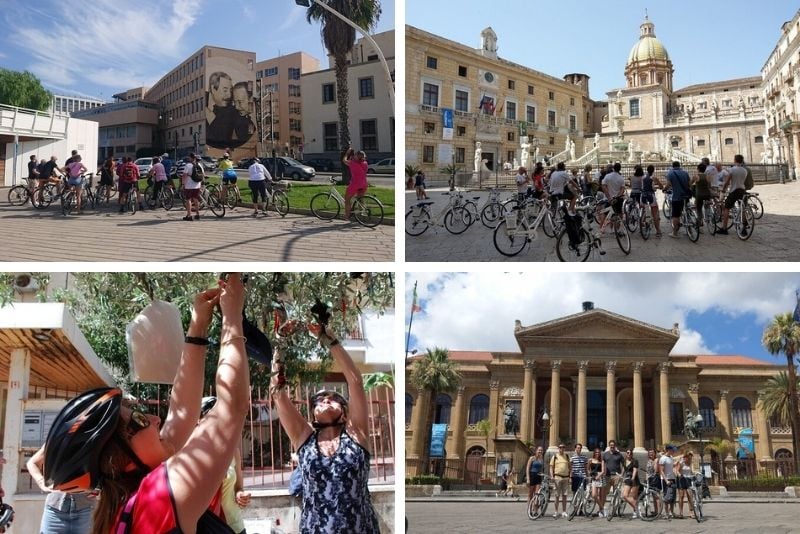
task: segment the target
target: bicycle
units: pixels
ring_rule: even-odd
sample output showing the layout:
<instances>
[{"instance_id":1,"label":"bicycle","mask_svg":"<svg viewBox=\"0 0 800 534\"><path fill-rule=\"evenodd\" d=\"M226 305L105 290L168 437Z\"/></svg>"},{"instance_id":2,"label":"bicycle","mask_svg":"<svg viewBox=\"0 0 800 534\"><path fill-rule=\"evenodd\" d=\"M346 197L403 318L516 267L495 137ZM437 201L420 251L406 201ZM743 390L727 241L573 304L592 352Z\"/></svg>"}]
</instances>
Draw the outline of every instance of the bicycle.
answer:
<instances>
[{"instance_id":1,"label":"bicycle","mask_svg":"<svg viewBox=\"0 0 800 534\"><path fill-rule=\"evenodd\" d=\"M638 230L639 232L643 209L640 203L632 197L628 197L623 205L623 210L625 225L629 232L635 234Z\"/></svg>"},{"instance_id":2,"label":"bicycle","mask_svg":"<svg viewBox=\"0 0 800 534\"><path fill-rule=\"evenodd\" d=\"M154 185L149 183L144 192L144 203L151 209L155 209L159 204L168 212L174 205L174 200L175 200L173 191L163 182L161 187L157 196L153 195Z\"/></svg>"},{"instance_id":3,"label":"bicycle","mask_svg":"<svg viewBox=\"0 0 800 534\"><path fill-rule=\"evenodd\" d=\"M97 185L95 192L96 202L99 204L110 204L112 199L116 198L118 191L118 182L115 181L112 185L102 184Z\"/></svg>"},{"instance_id":4,"label":"bicycle","mask_svg":"<svg viewBox=\"0 0 800 534\"><path fill-rule=\"evenodd\" d=\"M27 182L26 184L19 184L11 188L8 193L8 201L11 206L24 206L29 200L35 207L34 200L33 202L35 192L41 189L40 187L33 187L36 181L35 179L25 178Z\"/></svg>"},{"instance_id":5,"label":"bicycle","mask_svg":"<svg viewBox=\"0 0 800 534\"><path fill-rule=\"evenodd\" d=\"M275 210L275 211L283 217L287 215L290 209L288 197L285 192L277 188L276 185L271 184L271 182L267 182L267 185L266 189L267 195L265 203L265 210L269 205L271 201Z\"/></svg>"},{"instance_id":6,"label":"bicycle","mask_svg":"<svg viewBox=\"0 0 800 534\"><path fill-rule=\"evenodd\" d=\"M598 202L596 209L596 215L604 214L604 218L599 230L598 240L601 237L605 227L611 224L617 242L622 252L626 255L630 254L631 248L631 241L630 234L622 219L622 215L615 213L611 202Z\"/></svg>"},{"instance_id":7,"label":"bicycle","mask_svg":"<svg viewBox=\"0 0 800 534\"><path fill-rule=\"evenodd\" d=\"M414 236L418 236L425 232L430 226L444 226L447 231L455 235L463 233L472 224L471 215L463 206L458 206L454 205L454 200L452 196L450 201L446 207L433 219L428 206L434 204L433 200L420 202L410 208L405 216L406 226L405 232L409 235ZM448 193L442 193L444 196Z\"/></svg>"},{"instance_id":8,"label":"bicycle","mask_svg":"<svg viewBox=\"0 0 800 534\"><path fill-rule=\"evenodd\" d=\"M702 488L704 481L704 477L702 473L696 473L690 480L690 486L689 491L691 492L692 502L692 506L695 518L698 523L703 519L702 506L702 490L698 491L698 488Z\"/></svg>"},{"instance_id":9,"label":"bicycle","mask_svg":"<svg viewBox=\"0 0 800 534\"><path fill-rule=\"evenodd\" d=\"M199 209L205 210L210 209L217 218L221 218L225 216L226 210L225 204L220 199L220 189L218 185L214 184L202 184L199 200Z\"/></svg>"},{"instance_id":10,"label":"bicycle","mask_svg":"<svg viewBox=\"0 0 800 534\"><path fill-rule=\"evenodd\" d=\"M664 495L662 489L650 485L650 480L646 479L641 493L637 501L637 510L639 517L642 521L649 522L653 521L658 518L663 516L670 520L672 519L667 511L667 507L664 501Z\"/></svg>"},{"instance_id":11,"label":"bicycle","mask_svg":"<svg viewBox=\"0 0 800 534\"><path fill-rule=\"evenodd\" d=\"M315 216L322 220L331 220L337 217L345 203L345 199L335 187L336 179L332 176L329 180L332 188L326 193L318 193L311 198L310 209ZM383 222L384 214L384 208L380 200L370 194L352 198L352 205L351 213L358 223L366 227L375 227Z\"/></svg>"},{"instance_id":12,"label":"bicycle","mask_svg":"<svg viewBox=\"0 0 800 534\"><path fill-rule=\"evenodd\" d=\"M745 241L751 237L754 230L755 222L755 216L749 203L742 199L736 200L733 206L730 210L728 220L728 225L723 229L727 230L734 226L736 231L737 236L741 240ZM716 230L719 231L724 225L720 222Z\"/></svg>"},{"instance_id":13,"label":"bicycle","mask_svg":"<svg viewBox=\"0 0 800 534\"><path fill-rule=\"evenodd\" d=\"M546 512L550 496L550 475L542 474L542 482L537 492L533 496L527 508L527 514L530 520L535 520L543 516Z\"/></svg>"},{"instance_id":14,"label":"bicycle","mask_svg":"<svg viewBox=\"0 0 800 534\"><path fill-rule=\"evenodd\" d=\"M489 192L489 196L485 204L481 207L480 214L480 220L486 227L492 229L496 227L497 223L504 214L505 210L504 205L499 200L499 189L493 187Z\"/></svg>"},{"instance_id":15,"label":"bicycle","mask_svg":"<svg viewBox=\"0 0 800 534\"><path fill-rule=\"evenodd\" d=\"M763 203L759 197L759 194L755 192L746 191L744 199L747 203L753 212L755 219L761 219L764 213Z\"/></svg>"},{"instance_id":16,"label":"bicycle","mask_svg":"<svg viewBox=\"0 0 800 534\"><path fill-rule=\"evenodd\" d=\"M584 477L580 485L574 493L568 504L568 520L570 521L577 515L582 515L591 518L597 504L591 494L591 489L589 486L589 479Z\"/></svg>"},{"instance_id":17,"label":"bicycle","mask_svg":"<svg viewBox=\"0 0 800 534\"><path fill-rule=\"evenodd\" d=\"M503 220L496 226L493 239L495 247L501 254L510 257L516 256L524 249L525 245L534 241L538 238L538 231L540 226L544 226L544 220L550 216L550 211L546 207L547 200L527 200L524 207L516 206L504 216ZM538 209L532 222L530 222L529 212L533 209Z\"/></svg>"},{"instance_id":18,"label":"bicycle","mask_svg":"<svg viewBox=\"0 0 800 534\"><path fill-rule=\"evenodd\" d=\"M699 225L696 214L694 205L690 203L690 199L684 199L684 208L679 219L679 226L677 230L671 227L671 232L676 235L682 227L692 242L697 242L699 238Z\"/></svg>"},{"instance_id":19,"label":"bicycle","mask_svg":"<svg viewBox=\"0 0 800 534\"><path fill-rule=\"evenodd\" d=\"M652 207L654 204L647 202L640 207L639 226L640 234L645 241L649 239L653 228L655 224L652 213ZM660 234L656 235L660 237Z\"/></svg>"},{"instance_id":20,"label":"bicycle","mask_svg":"<svg viewBox=\"0 0 800 534\"><path fill-rule=\"evenodd\" d=\"M87 204L91 210L95 208L95 197L92 188L92 181L93 173L89 173L88 176L84 174L80 175L81 183L81 212L86 208ZM73 213L77 208L77 192L75 186L71 186L68 191L63 194L61 198L62 211L63 215L67 216Z\"/></svg>"},{"instance_id":21,"label":"bicycle","mask_svg":"<svg viewBox=\"0 0 800 534\"><path fill-rule=\"evenodd\" d=\"M664 199L662 203L662 212L665 218L668 219L671 217L672 203L672 192L672 190L664 191Z\"/></svg>"},{"instance_id":22,"label":"bicycle","mask_svg":"<svg viewBox=\"0 0 800 534\"><path fill-rule=\"evenodd\" d=\"M611 521L614 516L623 517L625 507L627 503L622 497L621 490L623 483L621 476L618 474L611 474L609 477L609 482L616 477L617 481L612 492L608 497L609 503L609 510L605 514L607 521Z\"/></svg>"}]
</instances>

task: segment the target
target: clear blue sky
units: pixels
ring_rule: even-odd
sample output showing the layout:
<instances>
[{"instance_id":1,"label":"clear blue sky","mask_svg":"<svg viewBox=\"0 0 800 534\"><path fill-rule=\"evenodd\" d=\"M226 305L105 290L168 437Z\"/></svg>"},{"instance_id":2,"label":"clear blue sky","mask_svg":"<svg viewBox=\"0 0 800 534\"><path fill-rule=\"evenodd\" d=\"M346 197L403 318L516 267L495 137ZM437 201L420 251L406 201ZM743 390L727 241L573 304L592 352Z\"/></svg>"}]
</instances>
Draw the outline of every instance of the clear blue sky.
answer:
<instances>
[{"instance_id":1,"label":"clear blue sky","mask_svg":"<svg viewBox=\"0 0 800 534\"><path fill-rule=\"evenodd\" d=\"M664 328L680 324L681 338L672 352L682 354L738 354L778 364L785 364L785 356L773 357L761 346L761 337L766 326L776 314L793 311L796 303L795 290L800 288L800 273L647 273L410 273L406 275L405 323L407 329L414 283L418 280L418 298L423 311L414 315L410 348L422 352L435 346L456 350L520 351L513 335L515 318L527 326L580 312L582 301L593 301L597 307Z\"/></svg>"},{"instance_id":2,"label":"clear blue sky","mask_svg":"<svg viewBox=\"0 0 800 534\"><path fill-rule=\"evenodd\" d=\"M299 6L292 0L55 0L0 0L0 31L4 44L0 52L0 67L15 70L29 70L39 77L50 90L110 99L113 94L142 85L151 85L204 44L256 52L258 61L301 50L319 59L323 68L327 68L327 58L321 39L319 25L306 23L306 8ZM395 0L382 0L382 16L374 32L392 30L395 25Z\"/></svg>"},{"instance_id":3,"label":"clear blue sky","mask_svg":"<svg viewBox=\"0 0 800 534\"><path fill-rule=\"evenodd\" d=\"M490 25L498 35L498 56L560 78L566 73L580 72L590 75L590 90L593 100L606 99L605 92L625 86L624 69L629 52L639 37L639 29L647 9L657 37L666 47L674 66L674 89L694 84L759 75L760 70L777 43L781 25L794 16L798 7L797 2L778 0L755 2L751 0L659 0L647 2L636 0L609 0L598 2L583 0L504 0L500 2L462 0L458 2L438 0L406 0L406 23L449 39L477 48L480 44L480 32ZM458 17L452 12L457 5Z\"/></svg>"}]
</instances>

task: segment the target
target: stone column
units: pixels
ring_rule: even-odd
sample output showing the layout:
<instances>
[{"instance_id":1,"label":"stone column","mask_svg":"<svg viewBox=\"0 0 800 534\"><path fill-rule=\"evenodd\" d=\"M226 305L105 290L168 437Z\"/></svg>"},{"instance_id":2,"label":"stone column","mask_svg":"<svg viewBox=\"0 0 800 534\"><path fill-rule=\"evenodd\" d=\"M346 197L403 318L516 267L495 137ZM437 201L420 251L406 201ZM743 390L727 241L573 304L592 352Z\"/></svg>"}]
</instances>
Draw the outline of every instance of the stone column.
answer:
<instances>
[{"instance_id":1,"label":"stone column","mask_svg":"<svg viewBox=\"0 0 800 534\"><path fill-rule=\"evenodd\" d=\"M615 372L617 361L609 361L606 363L607 379L607 392L606 435L606 446L610 440L617 440L617 423L616 390L615 385L616 377Z\"/></svg>"},{"instance_id":2,"label":"stone column","mask_svg":"<svg viewBox=\"0 0 800 534\"><path fill-rule=\"evenodd\" d=\"M758 396L758 400L756 408L757 430L759 435L755 445L757 456L762 464L774 462L772 447L770 439L770 426L762 405L763 399L766 392L762 390L757 391Z\"/></svg>"},{"instance_id":3,"label":"stone column","mask_svg":"<svg viewBox=\"0 0 800 534\"><path fill-rule=\"evenodd\" d=\"M642 386L642 370L645 363L640 361L633 364L633 402L634 450L635 454L646 454L646 450L644 447L644 408Z\"/></svg>"},{"instance_id":4,"label":"stone column","mask_svg":"<svg viewBox=\"0 0 800 534\"><path fill-rule=\"evenodd\" d=\"M490 394L489 417L494 429L494 435L497 436L499 425L501 422L498 411L499 401L499 391L500 381L496 379L491 379L489 384L490 388ZM487 454L489 456L494 457L495 447L495 441L489 438Z\"/></svg>"},{"instance_id":5,"label":"stone column","mask_svg":"<svg viewBox=\"0 0 800 534\"><path fill-rule=\"evenodd\" d=\"M464 447L466 426L465 425L465 405L464 396L465 388L463 385L458 387L453 417L453 424L451 424L453 444L451 448L448 452L448 458L453 458L457 459L466 457Z\"/></svg>"},{"instance_id":6,"label":"stone column","mask_svg":"<svg viewBox=\"0 0 800 534\"><path fill-rule=\"evenodd\" d=\"M661 418L660 399L660 390L659 386L660 378L660 373L654 373L651 382L653 393L653 415L655 440L656 446L657 446L663 443L662 434L662 430L660 422Z\"/></svg>"},{"instance_id":7,"label":"stone column","mask_svg":"<svg viewBox=\"0 0 800 534\"><path fill-rule=\"evenodd\" d=\"M719 413L718 423L721 425L721 438L730 440L732 435L731 428L730 412L727 398L729 391L727 390L720 390Z\"/></svg>"},{"instance_id":8,"label":"stone column","mask_svg":"<svg viewBox=\"0 0 800 534\"><path fill-rule=\"evenodd\" d=\"M660 375L660 387L659 387L661 430L661 436L664 444L670 443L672 438L671 433L671 423L669 397L669 380L668 371L670 366L670 362L664 362L659 365Z\"/></svg>"},{"instance_id":9,"label":"stone column","mask_svg":"<svg viewBox=\"0 0 800 534\"><path fill-rule=\"evenodd\" d=\"M551 363L551 386L550 415L549 442L548 453L551 449L556 452L559 440L560 398L560 372L561 360L553 360Z\"/></svg>"},{"instance_id":10,"label":"stone column","mask_svg":"<svg viewBox=\"0 0 800 534\"><path fill-rule=\"evenodd\" d=\"M428 408L429 392L418 388L415 402L412 408L412 413L411 426L412 432L409 459L417 461L411 463L411 467L416 468L416 474L422 473L421 466L417 465L423 454L425 426L425 421Z\"/></svg>"},{"instance_id":11,"label":"stone column","mask_svg":"<svg viewBox=\"0 0 800 534\"><path fill-rule=\"evenodd\" d=\"M535 414L535 383L534 374L535 362L527 358L524 362L524 374L523 399L521 413L521 422L520 429L522 442L533 441L533 431L534 425L532 424L533 414Z\"/></svg>"},{"instance_id":12,"label":"stone column","mask_svg":"<svg viewBox=\"0 0 800 534\"><path fill-rule=\"evenodd\" d=\"M22 434L25 402L28 398L30 377L31 359L30 351L25 348L12 348L10 356L5 421L3 455L7 462L2 471L2 486L5 490L4 502L10 505L15 502L15 496L17 492L18 480L21 468L20 462L21 458L20 449Z\"/></svg>"},{"instance_id":13,"label":"stone column","mask_svg":"<svg viewBox=\"0 0 800 534\"><path fill-rule=\"evenodd\" d=\"M587 427L586 384L586 372L590 361L585 360L577 362L579 371L578 380L576 422L576 436L577 442L581 443L585 448L587 441Z\"/></svg>"},{"instance_id":14,"label":"stone column","mask_svg":"<svg viewBox=\"0 0 800 534\"><path fill-rule=\"evenodd\" d=\"M692 402L693 406L690 410L695 414L699 413L699 383L689 383L688 388L689 396Z\"/></svg>"}]
</instances>

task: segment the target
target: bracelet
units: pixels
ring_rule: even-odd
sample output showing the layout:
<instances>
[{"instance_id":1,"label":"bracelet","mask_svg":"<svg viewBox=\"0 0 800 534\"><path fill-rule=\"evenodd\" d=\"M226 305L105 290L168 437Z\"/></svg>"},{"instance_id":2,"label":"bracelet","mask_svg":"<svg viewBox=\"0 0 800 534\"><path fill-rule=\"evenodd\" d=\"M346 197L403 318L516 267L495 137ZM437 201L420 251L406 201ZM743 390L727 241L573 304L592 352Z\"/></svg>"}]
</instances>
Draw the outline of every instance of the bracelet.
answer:
<instances>
[{"instance_id":1,"label":"bracelet","mask_svg":"<svg viewBox=\"0 0 800 534\"><path fill-rule=\"evenodd\" d=\"M221 342L221 345L226 345L238 340L244 340L242 341L246 343L246 337L244 336L234 336L230 338Z\"/></svg>"},{"instance_id":2,"label":"bracelet","mask_svg":"<svg viewBox=\"0 0 800 534\"><path fill-rule=\"evenodd\" d=\"M191 336L185 336L185 342L191 344L195 345L206 346L210 344L208 338Z\"/></svg>"}]
</instances>

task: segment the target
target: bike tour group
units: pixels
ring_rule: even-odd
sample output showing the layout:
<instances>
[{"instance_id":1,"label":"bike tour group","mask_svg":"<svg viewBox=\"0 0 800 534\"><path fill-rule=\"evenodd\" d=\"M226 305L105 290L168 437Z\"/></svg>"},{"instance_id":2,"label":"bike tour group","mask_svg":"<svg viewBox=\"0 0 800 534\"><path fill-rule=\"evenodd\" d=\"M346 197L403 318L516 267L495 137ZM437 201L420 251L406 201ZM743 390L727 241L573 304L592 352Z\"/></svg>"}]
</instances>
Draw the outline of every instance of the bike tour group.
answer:
<instances>
[{"instance_id":1,"label":"bike tour group","mask_svg":"<svg viewBox=\"0 0 800 534\"><path fill-rule=\"evenodd\" d=\"M699 522L703 519L702 500L709 497L707 485L701 472L694 472L693 455L689 450L680 455L676 446L669 444L661 452L650 448L644 467L635 457L630 447L623 453L612 439L605 450L596 447L590 456L583 455L583 444L576 444L572 455L568 454L563 443L558 446L558 450L546 462L543 447L537 447L526 463L524 470L524 481L528 488L527 511L529 519L534 520L546 516L552 494L554 510L552 519L564 518L572 521L577 515L587 519L604 518L609 521L616 517L652 521L659 518L669 520L689 517Z\"/></svg>"}]
</instances>

